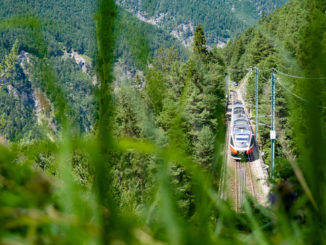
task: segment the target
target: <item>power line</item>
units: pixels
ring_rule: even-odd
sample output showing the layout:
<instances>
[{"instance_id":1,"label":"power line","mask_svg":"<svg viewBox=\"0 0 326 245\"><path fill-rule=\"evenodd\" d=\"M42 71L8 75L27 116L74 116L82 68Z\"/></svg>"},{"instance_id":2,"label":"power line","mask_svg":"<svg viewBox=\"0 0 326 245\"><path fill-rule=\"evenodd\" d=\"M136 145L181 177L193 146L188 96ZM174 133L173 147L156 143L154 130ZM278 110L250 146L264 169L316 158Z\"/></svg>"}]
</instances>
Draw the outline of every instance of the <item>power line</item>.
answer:
<instances>
[{"instance_id":1,"label":"power line","mask_svg":"<svg viewBox=\"0 0 326 245\"><path fill-rule=\"evenodd\" d=\"M255 134L257 138L258 132L258 126L263 125L271 128L270 132L271 146L271 157L270 174L271 178L274 178L274 163L275 159L276 135L275 121L276 117L276 83L279 83L281 87L293 96L302 101L307 102L309 101L300 96L293 92L281 83L280 79L276 77L276 73L285 76L298 79L313 80L326 80L326 77L305 77L294 75L288 74L280 71L274 68L267 70L260 70L255 66L245 70L251 70L256 69L256 109L255 122L256 130ZM272 81L271 86L272 84L272 98L271 105L272 109L271 118L271 125L269 126L258 122L258 84L259 72L262 79L267 82ZM271 79L267 79L263 76L261 72L265 72L272 71ZM320 106L320 108L326 109L326 107Z\"/></svg>"},{"instance_id":2,"label":"power line","mask_svg":"<svg viewBox=\"0 0 326 245\"><path fill-rule=\"evenodd\" d=\"M298 79L313 80L326 80L326 77L304 77L295 75L287 74L278 70L275 68L273 68L274 71L284 76L285 76Z\"/></svg>"},{"instance_id":3,"label":"power line","mask_svg":"<svg viewBox=\"0 0 326 245\"><path fill-rule=\"evenodd\" d=\"M268 69L258 69L262 72L270 72L274 69L272 68Z\"/></svg>"},{"instance_id":4,"label":"power line","mask_svg":"<svg viewBox=\"0 0 326 245\"><path fill-rule=\"evenodd\" d=\"M281 86L283 88L289 93L302 101L306 102L310 102L308 100L296 94L289 89L281 83L279 79L276 79L276 80ZM325 109L326 109L326 107L322 106L319 107Z\"/></svg>"},{"instance_id":5,"label":"power line","mask_svg":"<svg viewBox=\"0 0 326 245\"><path fill-rule=\"evenodd\" d=\"M270 82L272 80L268 79L266 79L260 72L261 77L267 82Z\"/></svg>"},{"instance_id":6,"label":"power line","mask_svg":"<svg viewBox=\"0 0 326 245\"><path fill-rule=\"evenodd\" d=\"M252 67L248 67L250 68L238 69L229 68L229 71L240 72L245 72L251 69L252 69Z\"/></svg>"},{"instance_id":7,"label":"power line","mask_svg":"<svg viewBox=\"0 0 326 245\"><path fill-rule=\"evenodd\" d=\"M276 80L281 86L282 87L289 93L299 99L303 101L307 102L307 100L296 94L282 84L279 79Z\"/></svg>"}]
</instances>

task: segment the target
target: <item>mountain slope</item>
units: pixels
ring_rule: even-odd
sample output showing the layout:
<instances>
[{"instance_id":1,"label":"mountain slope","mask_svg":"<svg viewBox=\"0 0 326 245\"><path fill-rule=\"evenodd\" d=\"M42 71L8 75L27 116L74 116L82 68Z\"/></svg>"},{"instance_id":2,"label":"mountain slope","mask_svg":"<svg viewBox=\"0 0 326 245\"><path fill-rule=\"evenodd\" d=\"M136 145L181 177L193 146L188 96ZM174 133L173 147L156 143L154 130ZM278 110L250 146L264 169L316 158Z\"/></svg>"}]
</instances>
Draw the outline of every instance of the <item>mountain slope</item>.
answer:
<instances>
[{"instance_id":1,"label":"mountain slope","mask_svg":"<svg viewBox=\"0 0 326 245\"><path fill-rule=\"evenodd\" d=\"M38 79L37 70L38 64L37 57L42 58L46 53L53 68L57 81L65 92L73 110L72 117L81 132L89 131L94 125L95 117L94 112L95 108L94 87L94 55L96 51L95 26L94 20L95 2L90 0L56 1L23 0L11 1L6 0L2 2L0 13L0 22L10 19L28 16L36 16L40 22L47 47L39 53L39 44L33 38L36 33L32 28L13 28L0 32L0 64L14 43L18 39L19 53L27 55L24 59L28 56L33 62L26 66L26 70L21 69L23 62L16 62L16 69L5 80L1 79L2 86L1 93L0 110L5 113L0 115L4 121L0 126L0 134L10 140L20 140L24 138L32 138L41 135L33 129L38 127L40 113L46 115L46 112L42 113L44 107L40 105L38 96L42 91L41 84L42 80ZM118 9L118 14L116 20L116 39L115 58L128 72L147 69L147 63L152 61L154 54L162 45L166 47L174 46L182 58L187 57L187 52L178 40L162 29L141 21L123 9ZM48 100L45 93L41 93L44 101ZM52 118L47 118L49 124L55 123ZM73 53L79 57L78 59L72 57ZM18 96L14 96L11 91L15 91ZM85 60L88 67L85 71ZM26 119L30 123L25 123Z\"/></svg>"},{"instance_id":2,"label":"mountain slope","mask_svg":"<svg viewBox=\"0 0 326 245\"><path fill-rule=\"evenodd\" d=\"M92 57L96 51L95 30L94 14L96 10L95 2L91 0L76 0L70 1L58 0L60 1L30 0L27 1L21 0L14 1L6 0L2 2L0 12L0 21L10 18L24 16L36 16L42 24L42 30L48 46L47 51L50 56L62 56L65 49L69 51L73 49L79 53ZM127 57L133 47L145 41L138 37L147 38L148 48L150 57L162 45L168 47L173 45L178 49L180 53L184 53L179 42L168 33L143 22L138 20L123 9L118 9L118 18L116 19L117 33L118 40L116 58L123 57L133 59L133 57ZM3 57L5 53L9 51L16 38L19 40L20 48L28 52L34 53L37 48L32 36L34 31L27 28L22 29L14 29L0 32L0 57Z\"/></svg>"},{"instance_id":3,"label":"mountain slope","mask_svg":"<svg viewBox=\"0 0 326 245\"><path fill-rule=\"evenodd\" d=\"M193 35L195 26L202 23L206 32L207 41L209 45L218 44L224 42L245 30L250 25L254 24L262 15L266 15L284 4L288 0L244 0L240 1L234 0L229 0L225 1L219 0L208 1L176 0L139 0L135 1L131 0L117 0L116 3L125 8L140 18L161 27L180 39L185 45L189 44L189 40Z\"/></svg>"}]
</instances>

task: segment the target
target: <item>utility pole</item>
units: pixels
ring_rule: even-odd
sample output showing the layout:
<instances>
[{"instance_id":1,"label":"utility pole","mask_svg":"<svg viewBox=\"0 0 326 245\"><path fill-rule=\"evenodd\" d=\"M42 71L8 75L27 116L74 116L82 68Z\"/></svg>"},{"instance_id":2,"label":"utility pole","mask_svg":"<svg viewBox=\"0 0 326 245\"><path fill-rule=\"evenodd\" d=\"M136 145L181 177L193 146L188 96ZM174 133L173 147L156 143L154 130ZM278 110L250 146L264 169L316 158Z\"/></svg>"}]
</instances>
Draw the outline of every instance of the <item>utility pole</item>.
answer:
<instances>
[{"instance_id":1,"label":"utility pole","mask_svg":"<svg viewBox=\"0 0 326 245\"><path fill-rule=\"evenodd\" d=\"M276 80L275 76L275 72L273 70L272 75L272 115L271 130L270 134L271 140L271 160L270 175L272 179L274 176L274 169L275 151L275 142L276 138L275 123L275 92L276 94L275 88L275 84Z\"/></svg>"},{"instance_id":2,"label":"utility pole","mask_svg":"<svg viewBox=\"0 0 326 245\"><path fill-rule=\"evenodd\" d=\"M258 142L258 98L259 100L258 95L258 76L259 70L256 66L255 68L256 72L256 99L255 103L256 101L255 110L255 134L256 142Z\"/></svg>"},{"instance_id":3,"label":"utility pole","mask_svg":"<svg viewBox=\"0 0 326 245\"><path fill-rule=\"evenodd\" d=\"M229 82L228 79L229 75L229 71L228 74L226 76L226 85L225 90L226 88L225 94L226 92L226 105L228 103L229 97L229 89L228 88L229 84L228 86Z\"/></svg>"},{"instance_id":4,"label":"utility pole","mask_svg":"<svg viewBox=\"0 0 326 245\"><path fill-rule=\"evenodd\" d=\"M229 98L228 98L230 101L230 95L231 97L230 92L230 88L231 84L229 83L231 83L230 78L231 80L230 75L230 71L228 74L228 94Z\"/></svg>"},{"instance_id":5,"label":"utility pole","mask_svg":"<svg viewBox=\"0 0 326 245\"><path fill-rule=\"evenodd\" d=\"M229 102L230 98L230 70L228 70L228 73L226 77L226 89L227 99Z\"/></svg>"}]
</instances>

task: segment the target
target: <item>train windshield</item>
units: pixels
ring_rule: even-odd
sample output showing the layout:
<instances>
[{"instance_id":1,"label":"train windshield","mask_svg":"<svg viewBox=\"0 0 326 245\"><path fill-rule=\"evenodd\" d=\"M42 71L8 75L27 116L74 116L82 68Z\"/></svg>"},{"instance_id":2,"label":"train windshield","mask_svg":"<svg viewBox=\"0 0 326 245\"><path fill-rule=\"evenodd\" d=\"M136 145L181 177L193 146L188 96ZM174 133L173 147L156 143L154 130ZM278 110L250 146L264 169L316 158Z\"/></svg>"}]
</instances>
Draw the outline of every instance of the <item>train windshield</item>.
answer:
<instances>
[{"instance_id":1,"label":"train windshield","mask_svg":"<svg viewBox=\"0 0 326 245\"><path fill-rule=\"evenodd\" d=\"M249 123L248 122L248 121L244 119L245 118L244 116L242 117L239 116L238 118L242 118L242 119L235 120L234 122L234 126L235 128L239 128L246 127L247 128Z\"/></svg>"},{"instance_id":2,"label":"train windshield","mask_svg":"<svg viewBox=\"0 0 326 245\"><path fill-rule=\"evenodd\" d=\"M236 135L250 135L250 130L248 129L241 129L235 128L233 132L235 136Z\"/></svg>"},{"instance_id":3,"label":"train windshield","mask_svg":"<svg viewBox=\"0 0 326 245\"><path fill-rule=\"evenodd\" d=\"M234 113L237 114L245 114L245 112L243 108L242 107L238 107L234 109Z\"/></svg>"},{"instance_id":4,"label":"train windshield","mask_svg":"<svg viewBox=\"0 0 326 245\"><path fill-rule=\"evenodd\" d=\"M241 141L248 142L249 138L249 135L237 135L235 139L237 140L235 141Z\"/></svg>"},{"instance_id":5,"label":"train windshield","mask_svg":"<svg viewBox=\"0 0 326 245\"><path fill-rule=\"evenodd\" d=\"M248 135L249 138L250 133L250 129L248 125L248 122L245 120L238 120L237 122L236 120L233 131L234 135Z\"/></svg>"},{"instance_id":6,"label":"train windshield","mask_svg":"<svg viewBox=\"0 0 326 245\"><path fill-rule=\"evenodd\" d=\"M238 105L243 105L241 101L239 100L238 100L234 102L233 105L233 106Z\"/></svg>"}]
</instances>

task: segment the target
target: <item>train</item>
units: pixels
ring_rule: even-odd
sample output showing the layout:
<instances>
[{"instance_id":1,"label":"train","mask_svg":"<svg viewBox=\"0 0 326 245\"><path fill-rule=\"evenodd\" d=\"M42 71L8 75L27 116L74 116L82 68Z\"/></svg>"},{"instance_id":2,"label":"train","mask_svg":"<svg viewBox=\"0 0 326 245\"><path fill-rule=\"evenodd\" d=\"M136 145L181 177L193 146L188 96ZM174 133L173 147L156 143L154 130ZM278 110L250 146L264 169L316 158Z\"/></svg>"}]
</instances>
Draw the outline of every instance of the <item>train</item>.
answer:
<instances>
[{"instance_id":1,"label":"train","mask_svg":"<svg viewBox=\"0 0 326 245\"><path fill-rule=\"evenodd\" d=\"M250 126L250 122L245 112L243 103L239 100L233 102L231 114L230 139L230 144L229 142L232 157L235 159L241 159L242 156L249 156L253 152L254 148L254 137Z\"/></svg>"}]
</instances>

